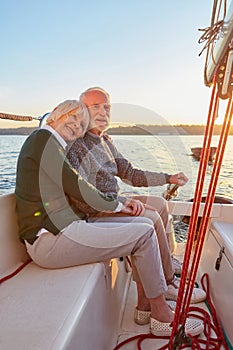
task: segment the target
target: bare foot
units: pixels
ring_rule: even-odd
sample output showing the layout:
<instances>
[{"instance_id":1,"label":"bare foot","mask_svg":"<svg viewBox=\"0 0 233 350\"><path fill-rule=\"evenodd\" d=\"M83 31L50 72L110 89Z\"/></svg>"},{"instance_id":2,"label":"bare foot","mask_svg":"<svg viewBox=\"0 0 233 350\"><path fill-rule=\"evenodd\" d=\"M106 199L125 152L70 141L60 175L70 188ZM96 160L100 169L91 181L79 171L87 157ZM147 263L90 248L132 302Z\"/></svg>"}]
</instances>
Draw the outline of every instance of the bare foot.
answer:
<instances>
[{"instance_id":1,"label":"bare foot","mask_svg":"<svg viewBox=\"0 0 233 350\"><path fill-rule=\"evenodd\" d=\"M138 301L137 309L141 311L151 311L151 306L149 300L146 298L142 298L139 300Z\"/></svg>"},{"instance_id":2,"label":"bare foot","mask_svg":"<svg viewBox=\"0 0 233 350\"><path fill-rule=\"evenodd\" d=\"M168 323L172 322L174 318L174 314L170 307L167 304L163 296L160 296L160 297L152 299L150 299L151 307L151 317L161 322L165 322Z\"/></svg>"}]
</instances>

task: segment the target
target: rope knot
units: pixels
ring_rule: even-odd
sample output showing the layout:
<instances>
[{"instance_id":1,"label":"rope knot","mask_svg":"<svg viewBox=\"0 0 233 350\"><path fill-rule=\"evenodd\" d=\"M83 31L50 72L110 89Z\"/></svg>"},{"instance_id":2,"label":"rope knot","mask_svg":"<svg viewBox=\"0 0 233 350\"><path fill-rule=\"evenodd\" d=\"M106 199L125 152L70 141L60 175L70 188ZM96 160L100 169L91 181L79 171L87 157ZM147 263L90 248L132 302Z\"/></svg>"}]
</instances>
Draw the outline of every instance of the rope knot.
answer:
<instances>
[{"instance_id":1,"label":"rope knot","mask_svg":"<svg viewBox=\"0 0 233 350\"><path fill-rule=\"evenodd\" d=\"M172 345L172 350L177 350L181 349L182 345L183 344L184 344L190 347L192 346L192 339L188 336L185 333L185 327L184 325L180 325L178 329L178 331L174 338L174 341Z\"/></svg>"}]
</instances>

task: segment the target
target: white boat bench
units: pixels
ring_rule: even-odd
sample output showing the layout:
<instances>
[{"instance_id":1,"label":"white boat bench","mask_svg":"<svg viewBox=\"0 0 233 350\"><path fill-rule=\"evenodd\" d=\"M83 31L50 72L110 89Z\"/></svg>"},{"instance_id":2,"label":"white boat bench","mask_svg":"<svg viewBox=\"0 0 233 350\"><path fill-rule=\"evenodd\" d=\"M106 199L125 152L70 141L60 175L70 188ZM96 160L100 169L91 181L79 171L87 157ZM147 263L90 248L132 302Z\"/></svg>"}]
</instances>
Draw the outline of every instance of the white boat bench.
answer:
<instances>
[{"instance_id":1,"label":"white boat bench","mask_svg":"<svg viewBox=\"0 0 233 350\"><path fill-rule=\"evenodd\" d=\"M129 283L130 275L125 269L124 263L114 259L110 264L99 263L62 269L44 269L31 262L12 278L2 283L0 287L0 350L46 350L50 349L57 350L63 349L76 350L110 350L113 346L114 332L116 332L119 325L122 310L121 305L125 295L125 289L120 287ZM0 278L12 272L28 258L24 245L19 240L17 236L17 227L15 211L15 200L14 195L0 196L0 220L1 224L0 233ZM123 276L118 273L120 268L124 270Z\"/></svg>"}]
</instances>

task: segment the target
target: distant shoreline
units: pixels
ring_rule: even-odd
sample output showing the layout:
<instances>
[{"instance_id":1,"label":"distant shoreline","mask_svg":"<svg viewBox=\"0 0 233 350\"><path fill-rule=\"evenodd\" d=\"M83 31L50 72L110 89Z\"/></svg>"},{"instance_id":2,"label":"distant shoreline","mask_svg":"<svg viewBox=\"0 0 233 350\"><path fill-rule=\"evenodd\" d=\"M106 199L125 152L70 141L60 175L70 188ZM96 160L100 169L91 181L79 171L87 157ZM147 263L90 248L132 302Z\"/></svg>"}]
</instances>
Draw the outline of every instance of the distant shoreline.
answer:
<instances>
[{"instance_id":1,"label":"distant shoreline","mask_svg":"<svg viewBox=\"0 0 233 350\"><path fill-rule=\"evenodd\" d=\"M205 129L205 125L187 125L183 124L175 125L154 125L138 124L133 126L123 126L113 127L109 128L107 132L111 135L204 135ZM31 127L22 127L18 128L0 128L0 135L28 135L37 128ZM219 136L221 129L221 125L216 125L214 129L214 134ZM233 126L231 126L230 135L233 135Z\"/></svg>"}]
</instances>

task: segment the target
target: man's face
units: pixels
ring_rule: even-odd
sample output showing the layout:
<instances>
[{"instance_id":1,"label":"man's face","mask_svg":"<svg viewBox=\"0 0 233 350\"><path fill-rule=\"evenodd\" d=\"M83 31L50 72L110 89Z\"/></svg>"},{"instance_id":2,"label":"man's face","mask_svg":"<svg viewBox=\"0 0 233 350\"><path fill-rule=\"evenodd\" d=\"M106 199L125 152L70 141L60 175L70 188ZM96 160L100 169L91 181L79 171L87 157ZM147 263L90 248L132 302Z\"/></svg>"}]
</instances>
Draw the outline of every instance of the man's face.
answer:
<instances>
[{"instance_id":1,"label":"man's face","mask_svg":"<svg viewBox=\"0 0 233 350\"><path fill-rule=\"evenodd\" d=\"M89 130L94 133L99 135L105 130L108 128L110 121L110 102L108 98L103 92L99 91L91 91L86 93L85 97L83 100L84 104L87 106L89 113L90 117Z\"/></svg>"}]
</instances>

